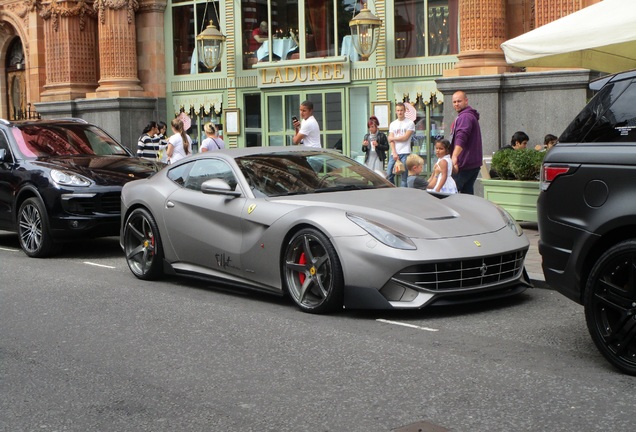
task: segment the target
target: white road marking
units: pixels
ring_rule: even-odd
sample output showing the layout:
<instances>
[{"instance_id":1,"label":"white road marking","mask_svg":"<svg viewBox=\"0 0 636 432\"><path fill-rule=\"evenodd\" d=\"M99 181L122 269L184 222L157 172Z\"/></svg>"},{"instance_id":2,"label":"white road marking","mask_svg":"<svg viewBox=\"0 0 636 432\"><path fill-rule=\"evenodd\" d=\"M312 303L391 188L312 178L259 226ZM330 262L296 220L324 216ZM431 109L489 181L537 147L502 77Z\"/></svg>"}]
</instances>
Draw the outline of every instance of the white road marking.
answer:
<instances>
[{"instance_id":1,"label":"white road marking","mask_svg":"<svg viewBox=\"0 0 636 432\"><path fill-rule=\"evenodd\" d=\"M0 250L12 252L17 252L21 249L2 248L0 247Z\"/></svg>"},{"instance_id":2,"label":"white road marking","mask_svg":"<svg viewBox=\"0 0 636 432\"><path fill-rule=\"evenodd\" d=\"M101 267L112 269L114 269L117 267L106 265L90 262L85 261L84 264Z\"/></svg>"},{"instance_id":3,"label":"white road marking","mask_svg":"<svg viewBox=\"0 0 636 432\"><path fill-rule=\"evenodd\" d=\"M439 331L438 329L428 328L406 323L404 323L382 319L377 319L376 321L385 323L390 324L402 326L426 331L435 332Z\"/></svg>"}]
</instances>

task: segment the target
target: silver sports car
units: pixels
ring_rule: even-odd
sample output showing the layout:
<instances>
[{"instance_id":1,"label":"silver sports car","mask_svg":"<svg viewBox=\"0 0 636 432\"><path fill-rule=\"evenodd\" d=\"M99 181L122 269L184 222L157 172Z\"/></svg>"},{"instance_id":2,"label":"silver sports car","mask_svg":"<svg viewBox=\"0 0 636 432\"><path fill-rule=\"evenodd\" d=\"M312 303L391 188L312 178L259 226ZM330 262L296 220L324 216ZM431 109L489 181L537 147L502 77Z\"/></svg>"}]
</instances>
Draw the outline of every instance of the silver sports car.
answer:
<instances>
[{"instance_id":1,"label":"silver sports car","mask_svg":"<svg viewBox=\"0 0 636 432\"><path fill-rule=\"evenodd\" d=\"M120 241L129 267L136 277L147 280L158 278L164 273L192 276L278 294L287 293L301 310L318 314L339 308L392 309L413 309L430 305L482 300L517 294L529 287L523 263L530 244L516 222L502 209L481 198L467 195L439 195L416 189L396 188L383 177L336 151L294 147L236 149L208 152L184 159L167 167L151 178L127 183L122 190L122 220Z\"/></svg>"}]
</instances>

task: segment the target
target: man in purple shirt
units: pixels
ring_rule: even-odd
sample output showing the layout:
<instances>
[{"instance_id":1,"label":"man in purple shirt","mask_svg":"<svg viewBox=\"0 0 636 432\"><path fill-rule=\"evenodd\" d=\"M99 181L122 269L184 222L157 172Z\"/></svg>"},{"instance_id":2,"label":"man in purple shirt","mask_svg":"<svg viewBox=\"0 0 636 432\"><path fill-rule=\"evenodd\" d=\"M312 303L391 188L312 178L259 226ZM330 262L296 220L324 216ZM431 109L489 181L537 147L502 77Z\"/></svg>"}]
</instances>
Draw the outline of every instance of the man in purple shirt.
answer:
<instances>
[{"instance_id":1,"label":"man in purple shirt","mask_svg":"<svg viewBox=\"0 0 636 432\"><path fill-rule=\"evenodd\" d=\"M468 99L464 91L458 91L453 94L452 100L453 106L458 115L451 127L451 142L453 146L452 158L453 166L453 178L457 185L458 193L474 194L474 184L479 173L483 157L481 132L479 122L479 113L468 105Z\"/></svg>"}]
</instances>

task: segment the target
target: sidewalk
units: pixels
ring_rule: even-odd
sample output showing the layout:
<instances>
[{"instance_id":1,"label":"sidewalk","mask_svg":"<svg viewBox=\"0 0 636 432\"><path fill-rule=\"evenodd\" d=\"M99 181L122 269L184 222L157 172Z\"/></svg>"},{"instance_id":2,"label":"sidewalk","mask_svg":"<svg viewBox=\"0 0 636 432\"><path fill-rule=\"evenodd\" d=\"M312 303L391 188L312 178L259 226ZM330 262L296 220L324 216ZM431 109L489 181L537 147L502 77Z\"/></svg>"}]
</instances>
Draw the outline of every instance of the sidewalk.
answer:
<instances>
[{"instance_id":1,"label":"sidewalk","mask_svg":"<svg viewBox=\"0 0 636 432\"><path fill-rule=\"evenodd\" d=\"M530 222L522 222L520 224L524 232L530 243L530 247L525 262L525 266L532 283L537 288L547 288L541 266L541 257L538 251L538 244L539 236L537 224Z\"/></svg>"}]
</instances>

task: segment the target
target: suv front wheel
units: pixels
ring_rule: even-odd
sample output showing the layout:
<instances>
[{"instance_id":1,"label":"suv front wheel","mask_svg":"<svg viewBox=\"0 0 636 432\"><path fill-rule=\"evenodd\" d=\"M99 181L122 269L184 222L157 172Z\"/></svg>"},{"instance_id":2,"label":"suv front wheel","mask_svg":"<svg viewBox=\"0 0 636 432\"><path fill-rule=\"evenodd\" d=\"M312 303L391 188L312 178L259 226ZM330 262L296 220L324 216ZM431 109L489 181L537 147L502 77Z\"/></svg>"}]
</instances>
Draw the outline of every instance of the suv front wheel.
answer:
<instances>
[{"instance_id":1,"label":"suv front wheel","mask_svg":"<svg viewBox=\"0 0 636 432\"><path fill-rule=\"evenodd\" d=\"M18 232L20 245L23 250L28 256L39 258L47 256L51 251L53 247L53 242L49 230L47 214L44 206L38 198L27 198L21 205L18 214Z\"/></svg>"},{"instance_id":2,"label":"suv front wheel","mask_svg":"<svg viewBox=\"0 0 636 432\"><path fill-rule=\"evenodd\" d=\"M636 376L636 240L632 239L617 244L603 253L593 266L586 286L584 303L587 326L594 342L601 353L610 363L625 373Z\"/></svg>"}]
</instances>

